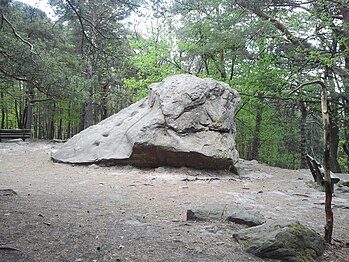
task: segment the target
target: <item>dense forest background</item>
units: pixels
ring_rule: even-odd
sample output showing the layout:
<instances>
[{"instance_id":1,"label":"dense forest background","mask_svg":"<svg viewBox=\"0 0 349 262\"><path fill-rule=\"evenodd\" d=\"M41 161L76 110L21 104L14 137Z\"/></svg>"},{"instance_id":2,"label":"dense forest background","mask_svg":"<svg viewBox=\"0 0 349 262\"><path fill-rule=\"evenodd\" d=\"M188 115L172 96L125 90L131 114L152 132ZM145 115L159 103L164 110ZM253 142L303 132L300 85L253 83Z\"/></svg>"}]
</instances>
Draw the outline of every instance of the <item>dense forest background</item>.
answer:
<instances>
[{"instance_id":1,"label":"dense forest background","mask_svg":"<svg viewBox=\"0 0 349 262\"><path fill-rule=\"evenodd\" d=\"M236 113L237 137L237 147L242 158L253 159L272 165L288 168L306 167L304 153L309 152L320 159L323 151L323 137L320 98L321 82L329 89L329 110L331 122L331 171L349 171L349 1L345 0L277 0L255 1L233 0L155 0L146 2L141 0L49 0L55 15L52 19L42 11L17 1L0 0L0 128L31 128L35 139L66 139L147 95L147 88L150 83L161 81L166 76L181 73L187 73L203 77L209 77L226 82L241 93L242 102ZM137 24L132 18L137 16L141 19Z\"/></svg>"}]
</instances>

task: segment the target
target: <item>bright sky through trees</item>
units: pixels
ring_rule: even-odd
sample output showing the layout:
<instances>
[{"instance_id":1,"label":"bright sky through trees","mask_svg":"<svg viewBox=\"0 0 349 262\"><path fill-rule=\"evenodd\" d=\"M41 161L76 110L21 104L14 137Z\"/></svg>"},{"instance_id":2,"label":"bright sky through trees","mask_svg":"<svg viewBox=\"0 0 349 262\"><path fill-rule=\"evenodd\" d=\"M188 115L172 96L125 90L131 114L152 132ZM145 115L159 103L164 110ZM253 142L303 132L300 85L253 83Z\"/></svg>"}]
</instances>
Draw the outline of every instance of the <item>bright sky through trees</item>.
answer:
<instances>
[{"instance_id":1,"label":"bright sky through trees","mask_svg":"<svg viewBox=\"0 0 349 262\"><path fill-rule=\"evenodd\" d=\"M37 8L43 11L50 17L52 17L54 14L52 9L46 0L19 0L19 1Z\"/></svg>"}]
</instances>

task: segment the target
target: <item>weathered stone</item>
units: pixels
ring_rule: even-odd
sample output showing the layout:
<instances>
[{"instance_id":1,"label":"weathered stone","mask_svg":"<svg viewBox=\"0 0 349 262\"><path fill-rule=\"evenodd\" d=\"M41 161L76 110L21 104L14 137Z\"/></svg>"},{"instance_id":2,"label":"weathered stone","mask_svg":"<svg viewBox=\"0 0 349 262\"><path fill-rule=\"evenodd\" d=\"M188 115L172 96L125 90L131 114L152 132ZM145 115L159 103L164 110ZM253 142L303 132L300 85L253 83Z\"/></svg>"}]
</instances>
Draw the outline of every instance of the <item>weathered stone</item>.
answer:
<instances>
[{"instance_id":1,"label":"weathered stone","mask_svg":"<svg viewBox=\"0 0 349 262\"><path fill-rule=\"evenodd\" d=\"M130 164L144 167L173 166L177 167L184 166L208 169L234 169L234 164L238 159L238 153L235 147L235 135L234 112L240 100L238 93L226 84L212 79L202 79L189 75L177 75L166 78L163 82L150 85L149 96L114 115L93 126L88 128L67 141L59 150L52 154L52 159L59 162L89 164L95 163L102 165Z\"/></svg>"},{"instance_id":2,"label":"weathered stone","mask_svg":"<svg viewBox=\"0 0 349 262\"><path fill-rule=\"evenodd\" d=\"M213 204L209 204L187 210L187 220L225 220L236 223L251 226L255 226L260 225L266 222L266 221L263 215L256 211L246 209L246 208L240 205L235 205Z\"/></svg>"},{"instance_id":3,"label":"weathered stone","mask_svg":"<svg viewBox=\"0 0 349 262\"><path fill-rule=\"evenodd\" d=\"M276 221L278 222L267 223L263 225L240 230L238 233L234 234L234 238L238 241L244 250L257 256L263 258L279 259L283 261L299 262L312 260L323 254L325 247L325 240L313 230L307 228L296 221Z\"/></svg>"},{"instance_id":4,"label":"weathered stone","mask_svg":"<svg viewBox=\"0 0 349 262\"><path fill-rule=\"evenodd\" d=\"M12 189L0 189L0 196L13 196L18 194Z\"/></svg>"},{"instance_id":5,"label":"weathered stone","mask_svg":"<svg viewBox=\"0 0 349 262\"><path fill-rule=\"evenodd\" d=\"M342 184L342 186L344 186L349 187L349 181L344 181Z\"/></svg>"}]
</instances>

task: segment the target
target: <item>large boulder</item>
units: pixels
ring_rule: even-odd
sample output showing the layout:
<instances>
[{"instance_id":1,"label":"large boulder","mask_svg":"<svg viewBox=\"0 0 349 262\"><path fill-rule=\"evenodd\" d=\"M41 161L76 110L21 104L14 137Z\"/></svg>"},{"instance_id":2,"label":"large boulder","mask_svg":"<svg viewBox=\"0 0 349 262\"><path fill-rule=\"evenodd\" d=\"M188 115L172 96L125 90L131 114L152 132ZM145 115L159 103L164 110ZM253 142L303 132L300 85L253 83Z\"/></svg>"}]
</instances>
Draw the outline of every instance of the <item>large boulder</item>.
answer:
<instances>
[{"instance_id":1,"label":"large boulder","mask_svg":"<svg viewBox=\"0 0 349 262\"><path fill-rule=\"evenodd\" d=\"M234 118L235 110L240 100L238 93L227 84L208 78L203 79L190 75L176 75L166 78L162 82L149 85L149 95L145 98L114 115L102 121L98 124L88 128L71 138L57 151L52 154L52 159L58 162L89 164L94 163L104 165L130 164L144 167L173 166L177 167L184 166L208 169L234 169L234 164L238 159L238 153L235 147L235 129Z\"/></svg>"},{"instance_id":2,"label":"large boulder","mask_svg":"<svg viewBox=\"0 0 349 262\"><path fill-rule=\"evenodd\" d=\"M323 238L314 231L304 226L297 221L290 221L282 220L268 223L258 226L240 230L240 231L233 235L234 237L240 244L245 251L262 258L277 259L284 261L296 262L313 261L323 254L325 247L325 242Z\"/></svg>"}]
</instances>

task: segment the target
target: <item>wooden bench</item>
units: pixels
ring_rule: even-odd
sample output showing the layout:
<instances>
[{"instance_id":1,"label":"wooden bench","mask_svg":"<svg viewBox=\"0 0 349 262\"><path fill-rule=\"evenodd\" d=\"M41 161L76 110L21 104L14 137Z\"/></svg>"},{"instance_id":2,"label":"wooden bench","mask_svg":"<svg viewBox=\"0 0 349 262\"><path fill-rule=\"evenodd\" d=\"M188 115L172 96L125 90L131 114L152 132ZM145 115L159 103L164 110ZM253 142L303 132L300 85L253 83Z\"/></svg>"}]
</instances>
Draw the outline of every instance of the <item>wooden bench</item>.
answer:
<instances>
[{"instance_id":1,"label":"wooden bench","mask_svg":"<svg viewBox=\"0 0 349 262\"><path fill-rule=\"evenodd\" d=\"M306 154L306 157L307 163L314 179L314 181L322 185L324 185L324 169L320 163L316 159L312 157L308 154ZM330 170L331 182L331 188L332 194L334 191L334 184L338 183L340 180L340 178L336 177Z\"/></svg>"},{"instance_id":2,"label":"wooden bench","mask_svg":"<svg viewBox=\"0 0 349 262\"><path fill-rule=\"evenodd\" d=\"M1 142L3 138L9 139L20 138L24 141L28 138L31 138L31 129L17 129L19 130L13 129L0 129L0 142Z\"/></svg>"}]
</instances>

